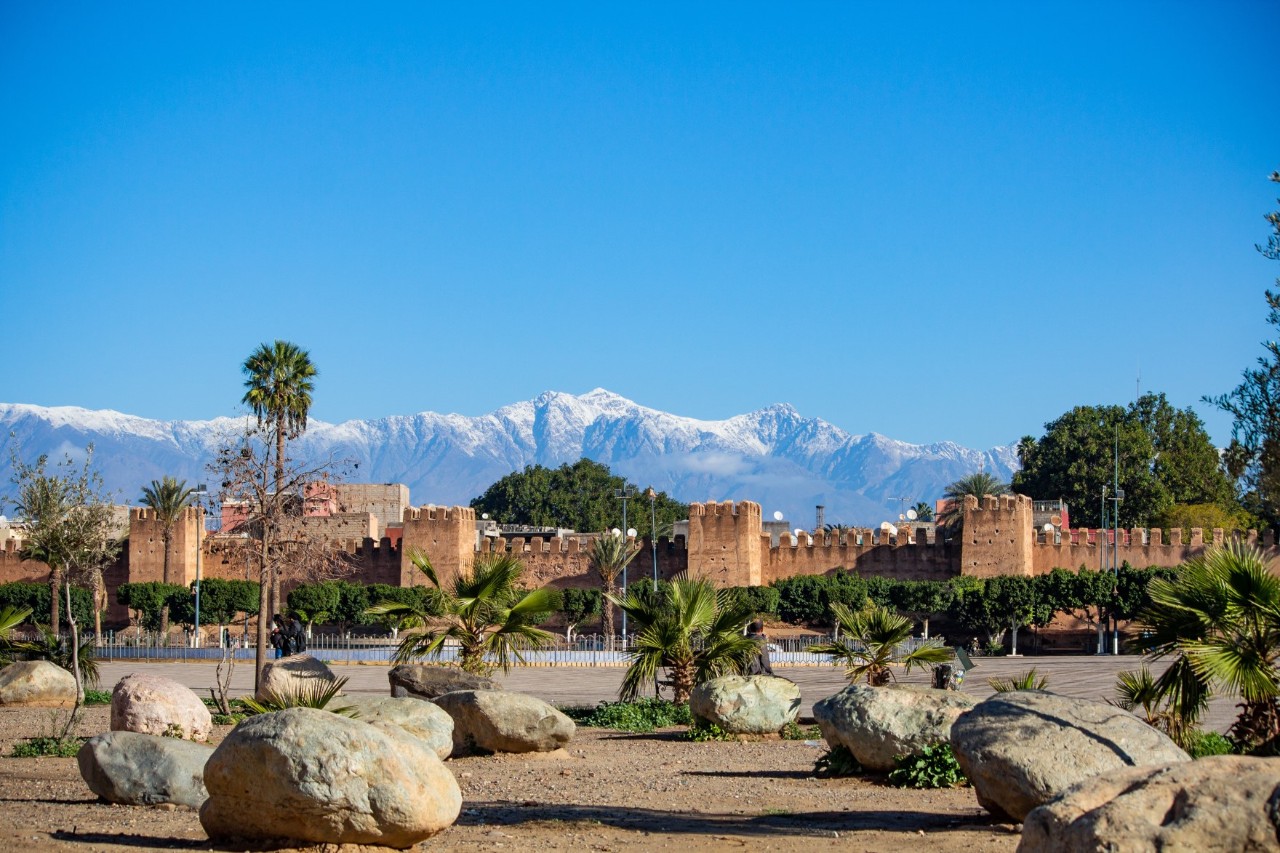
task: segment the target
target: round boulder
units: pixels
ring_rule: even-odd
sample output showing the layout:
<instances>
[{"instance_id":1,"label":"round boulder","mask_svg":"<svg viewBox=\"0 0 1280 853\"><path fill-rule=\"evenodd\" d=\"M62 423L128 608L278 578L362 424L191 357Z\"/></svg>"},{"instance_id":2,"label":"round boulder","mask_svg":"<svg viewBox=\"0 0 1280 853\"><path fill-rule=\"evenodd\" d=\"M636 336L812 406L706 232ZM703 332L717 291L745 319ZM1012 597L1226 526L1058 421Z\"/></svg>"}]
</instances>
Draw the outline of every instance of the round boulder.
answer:
<instances>
[{"instance_id":1,"label":"round boulder","mask_svg":"<svg viewBox=\"0 0 1280 853\"><path fill-rule=\"evenodd\" d=\"M0 707L72 708L76 703L77 694L75 678L69 671L49 661L17 661L0 670Z\"/></svg>"},{"instance_id":2,"label":"round boulder","mask_svg":"<svg viewBox=\"0 0 1280 853\"><path fill-rule=\"evenodd\" d=\"M209 796L200 811L200 821L211 838L286 839L335 844L375 844L407 849L453 824L461 810L461 793L453 775L424 743L395 726L383 723L368 724L323 710L294 708L252 717L237 726L218 747L205 765L205 783Z\"/></svg>"},{"instance_id":3,"label":"round boulder","mask_svg":"<svg viewBox=\"0 0 1280 853\"><path fill-rule=\"evenodd\" d=\"M258 701L263 701L271 694L281 696L300 689L306 689L321 681L336 682L337 678L328 666L310 655L303 653L269 661L264 667L262 677L255 696Z\"/></svg>"},{"instance_id":4,"label":"round boulder","mask_svg":"<svg viewBox=\"0 0 1280 853\"><path fill-rule=\"evenodd\" d=\"M878 773L895 769L897 756L911 754L933 744L950 741L952 727L958 717L975 706L976 700L960 692L910 686L874 686L855 684L814 704L814 718L829 746L846 748L864 768Z\"/></svg>"},{"instance_id":5,"label":"round boulder","mask_svg":"<svg viewBox=\"0 0 1280 853\"><path fill-rule=\"evenodd\" d=\"M449 757L453 749L453 719L446 711L434 703L414 698L399 698L383 696L365 696L349 695L335 704L353 709L358 720L368 723L380 722L395 725L426 743L439 758L444 759Z\"/></svg>"},{"instance_id":6,"label":"round boulder","mask_svg":"<svg viewBox=\"0 0 1280 853\"><path fill-rule=\"evenodd\" d=\"M548 752L562 747L572 739L577 727L568 717L547 703L535 697L503 690L453 691L433 700L453 718L454 756L477 752L508 752L513 753Z\"/></svg>"},{"instance_id":7,"label":"round boulder","mask_svg":"<svg viewBox=\"0 0 1280 853\"><path fill-rule=\"evenodd\" d=\"M975 790L979 803L990 811L1022 821L1031 810L1059 796L1075 785L1098 776L1138 766L1190 761L1189 756L1161 732L1130 713L1109 704L1066 697L1042 691L1015 691L996 694L959 717L952 728L951 742L958 761Z\"/></svg>"},{"instance_id":8,"label":"round boulder","mask_svg":"<svg viewBox=\"0 0 1280 853\"><path fill-rule=\"evenodd\" d=\"M125 731L202 741L207 740L212 731L211 713L194 691L173 680L159 675L132 674L119 681L112 692L110 727L112 731Z\"/></svg>"},{"instance_id":9,"label":"round boulder","mask_svg":"<svg viewBox=\"0 0 1280 853\"><path fill-rule=\"evenodd\" d=\"M1263 851L1280 849L1280 764L1275 759L1238 756L1216 756L1193 761L1137 768L1093 778L1070 790L1060 798L1027 814L1019 853L1070 853L1105 850Z\"/></svg>"},{"instance_id":10,"label":"round boulder","mask_svg":"<svg viewBox=\"0 0 1280 853\"><path fill-rule=\"evenodd\" d=\"M777 734L784 726L795 721L801 703L801 694L798 685L786 679L767 675L739 676L734 675L713 678L695 687L690 696L690 710L694 717L716 725L725 732L736 734Z\"/></svg>"},{"instance_id":11,"label":"round boulder","mask_svg":"<svg viewBox=\"0 0 1280 853\"><path fill-rule=\"evenodd\" d=\"M205 763L213 752L212 747L183 740L127 731L114 731L88 739L76 756L82 777L93 792L109 802L130 805L153 805L171 803L197 808L208 798L203 779Z\"/></svg>"},{"instance_id":12,"label":"round boulder","mask_svg":"<svg viewBox=\"0 0 1280 853\"><path fill-rule=\"evenodd\" d=\"M501 689L501 685L491 679L469 673L457 667L426 664L400 664L390 669L388 675L392 697L412 696L422 699L433 699L446 693L462 690L486 690Z\"/></svg>"}]
</instances>

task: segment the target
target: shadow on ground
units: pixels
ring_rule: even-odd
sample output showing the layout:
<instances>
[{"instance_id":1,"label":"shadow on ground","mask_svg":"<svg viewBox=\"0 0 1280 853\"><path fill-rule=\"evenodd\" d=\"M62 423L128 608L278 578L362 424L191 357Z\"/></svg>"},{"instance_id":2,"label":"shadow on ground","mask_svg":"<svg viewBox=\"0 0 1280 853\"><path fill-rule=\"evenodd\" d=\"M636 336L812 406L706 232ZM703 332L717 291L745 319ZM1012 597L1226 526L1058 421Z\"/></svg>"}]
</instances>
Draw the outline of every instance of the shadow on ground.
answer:
<instances>
[{"instance_id":1,"label":"shadow on ground","mask_svg":"<svg viewBox=\"0 0 1280 853\"><path fill-rule=\"evenodd\" d=\"M893 832L964 832L970 830L988 831L1001 825L987 814L962 817L914 811L805 812L749 815L677 812L652 809L529 803L468 802L457 824L515 827L527 823L595 824L635 832L719 835L832 837L836 833L873 830Z\"/></svg>"}]
</instances>

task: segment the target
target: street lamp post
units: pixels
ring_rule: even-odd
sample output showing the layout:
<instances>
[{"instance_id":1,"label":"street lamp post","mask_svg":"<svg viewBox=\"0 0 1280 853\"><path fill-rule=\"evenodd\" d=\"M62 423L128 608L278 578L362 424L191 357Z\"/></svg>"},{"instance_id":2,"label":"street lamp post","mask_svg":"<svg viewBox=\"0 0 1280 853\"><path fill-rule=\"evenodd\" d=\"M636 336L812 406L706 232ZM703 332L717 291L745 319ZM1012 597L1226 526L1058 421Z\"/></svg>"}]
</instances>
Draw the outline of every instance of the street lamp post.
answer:
<instances>
[{"instance_id":1,"label":"street lamp post","mask_svg":"<svg viewBox=\"0 0 1280 853\"><path fill-rule=\"evenodd\" d=\"M621 534L623 537L624 555L626 554L628 530L627 523L627 501L635 496L636 492L634 488L626 486L624 481L624 487L614 490L614 496L622 500L623 522ZM622 620L622 641L624 652L627 647L627 613L623 609ZM623 565L622 594L625 599L627 587L627 563Z\"/></svg>"},{"instance_id":2,"label":"street lamp post","mask_svg":"<svg viewBox=\"0 0 1280 853\"><path fill-rule=\"evenodd\" d=\"M658 567L656 549L656 494L653 488L650 488L647 493L651 503L651 546L653 573L653 590L656 591L658 580Z\"/></svg>"},{"instance_id":3,"label":"street lamp post","mask_svg":"<svg viewBox=\"0 0 1280 853\"><path fill-rule=\"evenodd\" d=\"M205 525L203 500L208 494L206 484L199 484L193 493L198 511L198 522L196 542L197 548L195 594L195 604L193 648L201 648L200 634L201 574L204 529Z\"/></svg>"}]
</instances>

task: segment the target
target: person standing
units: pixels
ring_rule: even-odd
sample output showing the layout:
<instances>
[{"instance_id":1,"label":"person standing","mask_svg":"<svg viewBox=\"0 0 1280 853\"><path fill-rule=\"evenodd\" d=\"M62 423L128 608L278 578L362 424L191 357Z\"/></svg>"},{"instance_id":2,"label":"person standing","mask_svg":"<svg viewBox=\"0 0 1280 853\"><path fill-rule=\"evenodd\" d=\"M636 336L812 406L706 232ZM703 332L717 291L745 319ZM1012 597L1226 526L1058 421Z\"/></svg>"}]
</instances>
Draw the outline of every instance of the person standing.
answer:
<instances>
[{"instance_id":1,"label":"person standing","mask_svg":"<svg viewBox=\"0 0 1280 853\"><path fill-rule=\"evenodd\" d=\"M759 619L749 623L747 637L756 642L758 649L756 656L751 660L746 669L746 675L774 675L769 657L768 638L763 631L764 625Z\"/></svg>"}]
</instances>

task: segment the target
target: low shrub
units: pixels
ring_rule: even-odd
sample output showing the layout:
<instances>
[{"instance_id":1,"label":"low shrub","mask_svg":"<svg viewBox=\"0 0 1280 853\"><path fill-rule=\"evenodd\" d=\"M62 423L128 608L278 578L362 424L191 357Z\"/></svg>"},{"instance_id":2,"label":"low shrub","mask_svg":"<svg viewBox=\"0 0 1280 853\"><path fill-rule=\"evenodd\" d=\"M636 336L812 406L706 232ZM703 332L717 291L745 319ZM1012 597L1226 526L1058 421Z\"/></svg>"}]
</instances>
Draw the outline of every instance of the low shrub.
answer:
<instances>
[{"instance_id":1,"label":"low shrub","mask_svg":"<svg viewBox=\"0 0 1280 853\"><path fill-rule=\"evenodd\" d=\"M13 747L12 757L75 757L87 739L76 737L59 738L55 737L35 737L18 741Z\"/></svg>"},{"instance_id":2,"label":"low shrub","mask_svg":"<svg viewBox=\"0 0 1280 853\"><path fill-rule=\"evenodd\" d=\"M211 716L211 722L215 725L237 725L250 715L243 713L222 714L214 712Z\"/></svg>"},{"instance_id":3,"label":"low shrub","mask_svg":"<svg viewBox=\"0 0 1280 853\"><path fill-rule=\"evenodd\" d=\"M1006 692L1044 690L1049 682L1047 676L1039 674L1037 668L1033 668L1024 673L1006 678L988 678L988 685L997 692Z\"/></svg>"},{"instance_id":4,"label":"low shrub","mask_svg":"<svg viewBox=\"0 0 1280 853\"><path fill-rule=\"evenodd\" d=\"M686 737L690 740L697 742L726 741L735 739L733 735L725 731L715 724L704 720L695 720L686 733Z\"/></svg>"},{"instance_id":5,"label":"low shrub","mask_svg":"<svg viewBox=\"0 0 1280 853\"><path fill-rule=\"evenodd\" d=\"M111 703L112 694L110 691L98 690L85 690L84 695L84 705L88 706L107 705Z\"/></svg>"},{"instance_id":6,"label":"low shrub","mask_svg":"<svg viewBox=\"0 0 1280 853\"><path fill-rule=\"evenodd\" d=\"M815 777L828 778L859 775L863 772L863 768L845 746L836 746L821 755L815 763Z\"/></svg>"},{"instance_id":7,"label":"low shrub","mask_svg":"<svg viewBox=\"0 0 1280 853\"><path fill-rule=\"evenodd\" d=\"M801 726L797 723L793 721L786 724L780 732L781 737L785 740L816 740L822 737L820 729L817 725Z\"/></svg>"},{"instance_id":8,"label":"low shrub","mask_svg":"<svg viewBox=\"0 0 1280 853\"><path fill-rule=\"evenodd\" d=\"M1185 750L1194 759L1212 756L1232 754L1238 751L1233 743L1225 736L1217 732L1194 729L1185 734Z\"/></svg>"},{"instance_id":9,"label":"low shrub","mask_svg":"<svg viewBox=\"0 0 1280 853\"><path fill-rule=\"evenodd\" d=\"M627 702L603 702L592 708L562 708L561 710L578 724L587 727L604 728L637 733L647 733L661 727L691 724L692 719L687 705L654 698L643 698Z\"/></svg>"},{"instance_id":10,"label":"low shrub","mask_svg":"<svg viewBox=\"0 0 1280 853\"><path fill-rule=\"evenodd\" d=\"M890 773L888 779L891 784L900 787L923 788L947 788L965 784L967 780L955 757L950 744L943 742L924 747L921 751L904 756L899 756L896 760L897 768Z\"/></svg>"}]
</instances>

